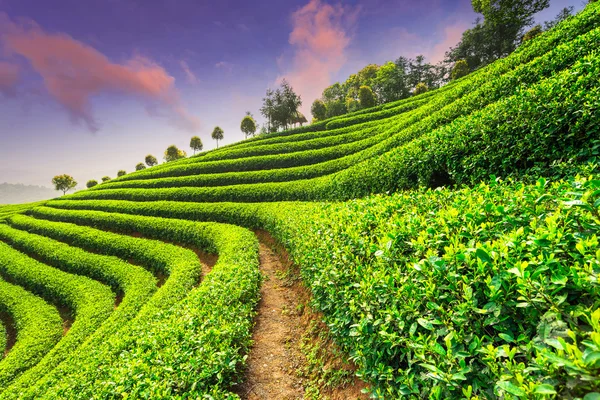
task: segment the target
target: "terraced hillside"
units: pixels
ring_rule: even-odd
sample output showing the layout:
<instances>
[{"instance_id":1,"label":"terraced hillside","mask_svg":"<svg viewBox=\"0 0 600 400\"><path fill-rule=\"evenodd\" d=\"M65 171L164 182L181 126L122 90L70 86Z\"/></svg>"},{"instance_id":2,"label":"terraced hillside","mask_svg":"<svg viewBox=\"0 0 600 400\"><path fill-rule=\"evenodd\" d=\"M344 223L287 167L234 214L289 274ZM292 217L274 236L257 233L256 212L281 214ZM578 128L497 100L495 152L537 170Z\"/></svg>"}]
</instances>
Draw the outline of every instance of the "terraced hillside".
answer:
<instances>
[{"instance_id":1,"label":"terraced hillside","mask_svg":"<svg viewBox=\"0 0 600 400\"><path fill-rule=\"evenodd\" d=\"M369 384L373 395L380 398L587 398L600 389L600 307L598 231L600 224L600 181L595 164L600 150L600 3L596 3L521 47L515 53L436 91L295 130L261 136L191 158L146 169L42 205L0 208L0 306L17 333L0 364L0 398L231 398L245 364L261 282L257 240L252 230L266 230L288 250L333 336L357 366L357 375ZM219 255L215 266L205 260L206 253Z\"/></svg>"}]
</instances>

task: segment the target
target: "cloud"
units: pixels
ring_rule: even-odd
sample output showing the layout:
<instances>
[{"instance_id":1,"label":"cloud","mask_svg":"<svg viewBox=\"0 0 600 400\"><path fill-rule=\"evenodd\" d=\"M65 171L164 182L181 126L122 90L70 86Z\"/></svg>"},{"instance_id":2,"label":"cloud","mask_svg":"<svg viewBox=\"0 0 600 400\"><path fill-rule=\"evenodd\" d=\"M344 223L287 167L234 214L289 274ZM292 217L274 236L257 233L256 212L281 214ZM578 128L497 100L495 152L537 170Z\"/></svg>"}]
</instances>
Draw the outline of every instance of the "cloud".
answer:
<instances>
[{"instance_id":1,"label":"cloud","mask_svg":"<svg viewBox=\"0 0 600 400\"><path fill-rule=\"evenodd\" d=\"M444 60L446 52L460 42L463 32L471 27L471 25L465 22L457 22L447 26L444 29L441 40L437 41L428 52L427 50L428 58L433 64Z\"/></svg>"},{"instance_id":2,"label":"cloud","mask_svg":"<svg viewBox=\"0 0 600 400\"><path fill-rule=\"evenodd\" d=\"M16 65L6 62L0 61L0 93L8 97L12 97L16 95L16 87L19 77L19 69Z\"/></svg>"},{"instance_id":3,"label":"cloud","mask_svg":"<svg viewBox=\"0 0 600 400\"><path fill-rule=\"evenodd\" d=\"M180 65L184 72L186 76L188 83L195 85L199 83L199 81L195 74L190 70L189 66L186 61L182 60L181 59L180 64Z\"/></svg>"},{"instance_id":4,"label":"cloud","mask_svg":"<svg viewBox=\"0 0 600 400\"><path fill-rule=\"evenodd\" d=\"M9 20L0 34L0 42L4 45L5 51L19 55L28 60L35 71L41 75L48 93L67 110L73 122L78 123L83 122L92 133L100 129L93 115L90 99L99 93L119 93L136 97L144 103L148 109L159 105L166 109L169 119L182 129L194 132L199 129L199 121L188 113L183 106L174 85L175 79L161 67L147 58L136 56L122 64L114 63L97 50L64 34L49 34L31 22L27 25L11 23L8 17L0 15L0 19Z\"/></svg>"},{"instance_id":5,"label":"cloud","mask_svg":"<svg viewBox=\"0 0 600 400\"><path fill-rule=\"evenodd\" d=\"M472 26L470 22L454 18L450 18L437 24L438 30L431 32L428 36L418 33L409 31L403 27L392 27L381 35L390 39L384 43L385 46L380 47L376 57L380 59L394 60L400 56L403 56L412 58L418 55L425 55L426 61L434 64L444 60L446 52L460 41L463 32Z\"/></svg>"},{"instance_id":6,"label":"cloud","mask_svg":"<svg viewBox=\"0 0 600 400\"><path fill-rule=\"evenodd\" d=\"M223 69L229 72L230 72L233 70L234 64L224 61L219 61L221 62L217 62L215 65L216 68Z\"/></svg>"},{"instance_id":7,"label":"cloud","mask_svg":"<svg viewBox=\"0 0 600 400\"><path fill-rule=\"evenodd\" d=\"M292 53L291 62L284 54L277 60L285 71L277 78L278 82L285 78L302 98L303 102L303 110L306 115L313 100L321 96L322 90L332 83L332 76L341 69L347 59L346 50L351 40L350 32L355 24L359 12L359 8L346 7L340 4L331 5L319 0L310 0L308 4L293 13L291 18L293 27L289 37L289 43L292 47ZM288 62L287 68L283 65Z\"/></svg>"}]
</instances>

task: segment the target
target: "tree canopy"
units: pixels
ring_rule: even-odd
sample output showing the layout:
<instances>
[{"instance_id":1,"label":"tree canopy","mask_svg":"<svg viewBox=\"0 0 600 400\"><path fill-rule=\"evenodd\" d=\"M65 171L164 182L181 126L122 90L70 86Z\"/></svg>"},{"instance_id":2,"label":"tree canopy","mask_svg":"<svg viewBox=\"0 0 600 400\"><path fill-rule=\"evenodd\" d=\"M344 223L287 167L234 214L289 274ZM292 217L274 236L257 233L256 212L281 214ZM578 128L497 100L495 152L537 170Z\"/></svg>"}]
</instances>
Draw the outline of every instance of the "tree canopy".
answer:
<instances>
[{"instance_id":1,"label":"tree canopy","mask_svg":"<svg viewBox=\"0 0 600 400\"><path fill-rule=\"evenodd\" d=\"M355 111L361 108L370 107L380 104L398 100L409 97L414 87L423 81L428 88L438 88L448 80L448 67L442 63L436 65L426 62L425 57L420 55L413 59L400 56L396 61L389 61L380 66L375 64L369 64L355 74L350 75L344 83L337 82L324 89L321 98L314 101L311 110L313 117L317 120L322 120ZM364 93L369 98L364 106L360 100L361 87L369 87L374 97Z\"/></svg>"},{"instance_id":2,"label":"tree canopy","mask_svg":"<svg viewBox=\"0 0 600 400\"><path fill-rule=\"evenodd\" d=\"M150 154L145 157L145 163L149 166L151 167L157 165L158 163L157 158Z\"/></svg>"},{"instance_id":3,"label":"tree canopy","mask_svg":"<svg viewBox=\"0 0 600 400\"><path fill-rule=\"evenodd\" d=\"M95 180L90 180L86 183L86 187L89 188L91 188L98 185L98 182Z\"/></svg>"},{"instance_id":4,"label":"tree canopy","mask_svg":"<svg viewBox=\"0 0 600 400\"><path fill-rule=\"evenodd\" d=\"M146 167L143 162L142 164L141 162L137 164L135 168L137 170L135 171L139 171L147 168Z\"/></svg>"},{"instance_id":5,"label":"tree canopy","mask_svg":"<svg viewBox=\"0 0 600 400\"><path fill-rule=\"evenodd\" d=\"M119 170L117 173L117 177L120 177L126 175L127 172L124 170Z\"/></svg>"},{"instance_id":6,"label":"tree canopy","mask_svg":"<svg viewBox=\"0 0 600 400\"><path fill-rule=\"evenodd\" d=\"M223 129L218 126L216 126L213 130L212 134L211 135L212 139L216 140L217 144L217 149L219 145L219 140L222 140L224 137L224 133Z\"/></svg>"},{"instance_id":7,"label":"tree canopy","mask_svg":"<svg viewBox=\"0 0 600 400\"><path fill-rule=\"evenodd\" d=\"M199 136L193 136L190 141L190 147L193 151L195 156L196 151L201 151L203 148L203 144Z\"/></svg>"},{"instance_id":8,"label":"tree canopy","mask_svg":"<svg viewBox=\"0 0 600 400\"><path fill-rule=\"evenodd\" d=\"M300 96L295 93L289 83L284 78L279 88L275 90L267 89L266 96L263 100L263 105L260 110L261 114L267 119L267 128L269 132L274 132L280 129L288 129L294 122L297 117L298 110L302 103Z\"/></svg>"},{"instance_id":9,"label":"tree canopy","mask_svg":"<svg viewBox=\"0 0 600 400\"><path fill-rule=\"evenodd\" d=\"M253 136L256 132L257 128L256 122L250 112L247 112L243 119L242 118L240 129L244 133L246 140L249 136Z\"/></svg>"},{"instance_id":10,"label":"tree canopy","mask_svg":"<svg viewBox=\"0 0 600 400\"><path fill-rule=\"evenodd\" d=\"M77 183L72 176L65 174L55 176L52 180L55 190L63 192L63 196L68 191L76 187Z\"/></svg>"},{"instance_id":11,"label":"tree canopy","mask_svg":"<svg viewBox=\"0 0 600 400\"><path fill-rule=\"evenodd\" d=\"M176 146L175 145L171 145L165 150L164 154L164 158L166 162L169 162L177 160L183 158L185 158L187 155L185 151L181 150Z\"/></svg>"},{"instance_id":12,"label":"tree canopy","mask_svg":"<svg viewBox=\"0 0 600 400\"><path fill-rule=\"evenodd\" d=\"M466 60L460 60L458 61L457 61L452 69L451 74L451 79L454 80L458 79L469 74L470 70L468 64Z\"/></svg>"},{"instance_id":13,"label":"tree canopy","mask_svg":"<svg viewBox=\"0 0 600 400\"><path fill-rule=\"evenodd\" d=\"M311 107L311 115L312 113L314 119L318 120L322 120L326 119L327 111L325 104L321 99L315 99Z\"/></svg>"},{"instance_id":14,"label":"tree canopy","mask_svg":"<svg viewBox=\"0 0 600 400\"><path fill-rule=\"evenodd\" d=\"M361 86L359 90L359 99L360 107L363 108L369 108L374 106L377 104L377 100L373 91L369 86Z\"/></svg>"},{"instance_id":15,"label":"tree canopy","mask_svg":"<svg viewBox=\"0 0 600 400\"><path fill-rule=\"evenodd\" d=\"M450 49L446 54L446 60L453 63L465 59L471 71L488 64L513 52L521 41L525 28L532 25L534 14L548 7L550 0L471 0L474 11L482 15L484 19L478 18L475 22L475 26L465 31L456 47Z\"/></svg>"}]
</instances>

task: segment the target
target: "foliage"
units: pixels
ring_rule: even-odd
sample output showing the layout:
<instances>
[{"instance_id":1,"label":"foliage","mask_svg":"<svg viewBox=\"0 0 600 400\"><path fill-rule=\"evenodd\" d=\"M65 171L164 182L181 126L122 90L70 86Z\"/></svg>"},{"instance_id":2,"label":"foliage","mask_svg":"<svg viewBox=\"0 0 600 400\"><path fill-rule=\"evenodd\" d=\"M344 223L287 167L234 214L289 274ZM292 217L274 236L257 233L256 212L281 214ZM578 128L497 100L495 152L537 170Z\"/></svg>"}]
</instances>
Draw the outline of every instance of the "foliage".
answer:
<instances>
[{"instance_id":1,"label":"foliage","mask_svg":"<svg viewBox=\"0 0 600 400\"><path fill-rule=\"evenodd\" d=\"M539 35L543 32L542 27L540 24L536 25L524 34L522 40L524 42L530 40Z\"/></svg>"},{"instance_id":2,"label":"foliage","mask_svg":"<svg viewBox=\"0 0 600 400\"><path fill-rule=\"evenodd\" d=\"M263 105L260 110L261 114L268 120L268 132L274 132L282 128L286 129L295 122L294 121L298 114L298 110L302 103L300 96L295 93L287 80L283 79L279 88L275 90L268 89L265 98L263 98Z\"/></svg>"},{"instance_id":3,"label":"foliage","mask_svg":"<svg viewBox=\"0 0 600 400\"><path fill-rule=\"evenodd\" d=\"M107 182L111 180L112 179L108 176L105 176L101 178L102 180L102 182Z\"/></svg>"},{"instance_id":4,"label":"foliage","mask_svg":"<svg viewBox=\"0 0 600 400\"><path fill-rule=\"evenodd\" d=\"M515 50L523 36L524 29L533 24L533 15L549 6L549 0L472 0L473 9L484 16L483 22L478 17L474 27L465 31L456 47L450 49L446 54L447 61L454 62L465 59L472 71L510 54Z\"/></svg>"},{"instance_id":5,"label":"foliage","mask_svg":"<svg viewBox=\"0 0 600 400\"><path fill-rule=\"evenodd\" d=\"M242 119L240 128L241 130L244 134L246 139L250 136L254 136L256 132L257 128L256 122L250 112L247 112L246 116Z\"/></svg>"},{"instance_id":6,"label":"foliage","mask_svg":"<svg viewBox=\"0 0 600 400\"><path fill-rule=\"evenodd\" d=\"M91 188L98 185L98 182L95 180L90 180L86 183L86 187L89 188Z\"/></svg>"},{"instance_id":7,"label":"foliage","mask_svg":"<svg viewBox=\"0 0 600 400\"><path fill-rule=\"evenodd\" d=\"M190 147L193 151L195 155L196 151L200 151L203 149L203 145L201 139L197 136L193 136L190 141Z\"/></svg>"},{"instance_id":8,"label":"foliage","mask_svg":"<svg viewBox=\"0 0 600 400\"><path fill-rule=\"evenodd\" d=\"M135 168L137 170L135 171L140 171L146 169L146 167L144 163L138 163Z\"/></svg>"},{"instance_id":9,"label":"foliage","mask_svg":"<svg viewBox=\"0 0 600 400\"><path fill-rule=\"evenodd\" d=\"M124 170L119 170L117 173L117 177L121 177L127 174L128 173Z\"/></svg>"},{"instance_id":10,"label":"foliage","mask_svg":"<svg viewBox=\"0 0 600 400\"><path fill-rule=\"evenodd\" d=\"M319 99L315 99L311 107L311 113L313 116L317 121L326 119L327 115L327 109L324 102Z\"/></svg>"},{"instance_id":11,"label":"foliage","mask_svg":"<svg viewBox=\"0 0 600 400\"><path fill-rule=\"evenodd\" d=\"M544 28L542 28L546 31L552 29L557 25L568 18L572 16L573 14L574 7L572 6L568 6L570 7L564 7L556 16L554 20L544 22Z\"/></svg>"},{"instance_id":12,"label":"foliage","mask_svg":"<svg viewBox=\"0 0 600 400\"><path fill-rule=\"evenodd\" d=\"M32 354L31 365L13 356L14 364L1 381L11 353L0 363L1 398L237 398L231 391L242 378L260 284L256 239L250 229L268 230L288 251L336 343L356 363L358 376L369 383L373 398L490 399L592 398L600 389L600 305L598 244L600 192L600 133L597 116L600 94L600 7L597 3L520 46L510 55L428 92L285 131L268 133L194 157L166 163L42 205L0 206L0 276L75 315L74 325L54 347L42 338L52 336L43 323L28 332L40 334L40 349L21 347L22 354ZM352 89L362 80L368 81L377 97L382 67L370 66L352 78ZM210 273L204 275L198 257L189 247L220 256ZM0 307L28 300L0 282ZM345 106L353 104L342 85L333 85L326 95ZM423 68L409 88L428 79ZM403 75L386 64L386 76Z\"/></svg>"},{"instance_id":13,"label":"foliage","mask_svg":"<svg viewBox=\"0 0 600 400\"><path fill-rule=\"evenodd\" d=\"M359 90L359 103L361 108L368 108L373 107L376 105L377 101L375 95L370 87L366 86L361 86Z\"/></svg>"},{"instance_id":14,"label":"foliage","mask_svg":"<svg viewBox=\"0 0 600 400\"><path fill-rule=\"evenodd\" d=\"M425 83L421 82L416 85L413 91L413 95L419 95L424 93L428 91L429 89L427 85Z\"/></svg>"},{"instance_id":15,"label":"foliage","mask_svg":"<svg viewBox=\"0 0 600 400\"><path fill-rule=\"evenodd\" d=\"M446 81L446 67L441 64L435 65L425 62L424 56L420 55L413 59L400 57L394 62L390 61L381 66L374 64L367 65L356 74L352 74L344 83L335 83L324 90L321 99L316 99L312 106L322 107L318 101L322 101L326 111L324 114L323 109L315 110L321 117L314 117L319 120L341 116L348 113L352 113L360 108L369 108L374 106L378 103L388 103L409 97L411 88L415 87L418 83L423 82L431 88L437 88ZM368 86L373 92L366 95L366 105L359 100L362 86Z\"/></svg>"},{"instance_id":16,"label":"foliage","mask_svg":"<svg viewBox=\"0 0 600 400\"><path fill-rule=\"evenodd\" d=\"M57 191L62 191L64 195L68 191L76 187L77 183L72 176L64 174L56 176L52 179L52 183Z\"/></svg>"},{"instance_id":17,"label":"foliage","mask_svg":"<svg viewBox=\"0 0 600 400\"><path fill-rule=\"evenodd\" d=\"M18 334L17 339L13 346L0 363L0 388L5 388L13 380L42 359L62 337L62 320L57 310L42 299L19 286L0 280L0 310L11 316Z\"/></svg>"},{"instance_id":18,"label":"foliage","mask_svg":"<svg viewBox=\"0 0 600 400\"><path fill-rule=\"evenodd\" d=\"M176 146L174 145L170 145L165 151L164 155L164 159L166 162L170 162L178 160L186 157L187 156L186 152L180 149Z\"/></svg>"},{"instance_id":19,"label":"foliage","mask_svg":"<svg viewBox=\"0 0 600 400\"><path fill-rule=\"evenodd\" d=\"M218 147L218 142L224 138L224 131L218 126L216 126L213 130L212 134L211 135L212 139L216 140L217 144L217 149Z\"/></svg>"},{"instance_id":20,"label":"foliage","mask_svg":"<svg viewBox=\"0 0 600 400\"><path fill-rule=\"evenodd\" d=\"M454 65L451 72L451 79L454 80L458 79L469 74L470 70L468 64L466 60L458 60Z\"/></svg>"},{"instance_id":21,"label":"foliage","mask_svg":"<svg viewBox=\"0 0 600 400\"><path fill-rule=\"evenodd\" d=\"M145 163L150 167L157 165L158 163L157 159L152 155L151 156L150 154L145 157Z\"/></svg>"}]
</instances>

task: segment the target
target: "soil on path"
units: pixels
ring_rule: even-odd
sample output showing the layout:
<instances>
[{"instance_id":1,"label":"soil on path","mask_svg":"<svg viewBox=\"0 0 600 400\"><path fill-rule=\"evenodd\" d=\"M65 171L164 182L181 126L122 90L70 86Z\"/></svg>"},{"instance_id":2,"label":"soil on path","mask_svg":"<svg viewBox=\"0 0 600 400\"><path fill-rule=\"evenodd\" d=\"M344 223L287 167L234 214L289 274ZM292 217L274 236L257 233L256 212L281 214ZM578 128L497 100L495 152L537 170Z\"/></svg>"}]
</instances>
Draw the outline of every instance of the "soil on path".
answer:
<instances>
[{"instance_id":1,"label":"soil on path","mask_svg":"<svg viewBox=\"0 0 600 400\"><path fill-rule=\"evenodd\" d=\"M308 299L307 290L297 281L291 284L284 276L291 264L288 257L266 232L257 232L260 242L259 254L261 271L264 277L261 289L261 299L258 305L253 336L253 345L249 352L244 382L235 391L243 400L292 400L305 398L305 391L302 379L298 373L306 361L300 349L300 343L311 320L317 317L304 306ZM352 385L327 391L326 397L334 400L349 399L366 399L360 391L365 385L357 380ZM280 256L272 248L276 246Z\"/></svg>"}]
</instances>

